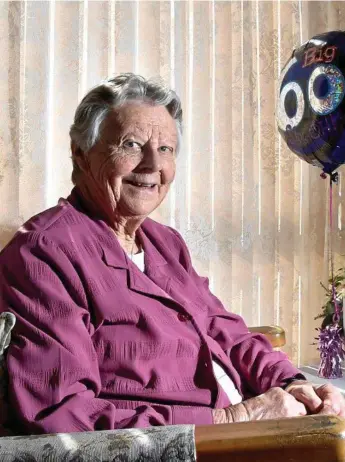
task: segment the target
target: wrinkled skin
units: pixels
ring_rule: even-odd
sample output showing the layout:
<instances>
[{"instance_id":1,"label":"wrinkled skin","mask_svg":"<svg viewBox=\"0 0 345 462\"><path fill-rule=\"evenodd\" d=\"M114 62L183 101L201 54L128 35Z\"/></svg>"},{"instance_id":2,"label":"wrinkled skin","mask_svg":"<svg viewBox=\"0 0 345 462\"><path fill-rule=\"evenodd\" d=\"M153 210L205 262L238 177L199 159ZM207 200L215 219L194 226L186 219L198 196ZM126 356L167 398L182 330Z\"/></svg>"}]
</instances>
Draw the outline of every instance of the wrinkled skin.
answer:
<instances>
[{"instance_id":1,"label":"wrinkled skin","mask_svg":"<svg viewBox=\"0 0 345 462\"><path fill-rule=\"evenodd\" d=\"M334 415L345 417L345 402L344 398L338 389L331 384L319 385L315 385L306 381L295 381L288 386L286 390L276 387L269 390L265 393L228 408L214 411L214 423L225 423L238 422L284 418L301 416L309 414Z\"/></svg>"},{"instance_id":2,"label":"wrinkled skin","mask_svg":"<svg viewBox=\"0 0 345 462\"><path fill-rule=\"evenodd\" d=\"M318 385L303 381L298 381L291 383L286 390L300 402L304 403L310 414L336 415L341 417L345 417L345 400L339 389L330 384Z\"/></svg>"},{"instance_id":3,"label":"wrinkled skin","mask_svg":"<svg viewBox=\"0 0 345 462\"><path fill-rule=\"evenodd\" d=\"M100 140L86 153L72 143L72 149L73 155L82 173L78 178L77 185L83 196L88 208L106 221L114 232L123 248L128 252L138 249L138 244L135 240L135 232L147 216L160 205L167 194L175 175L175 162L177 142L177 133L176 122L170 115L165 107L142 102L133 101L125 104L113 110L106 119L102 127ZM139 184L150 184L150 187L137 186Z\"/></svg>"}]
</instances>

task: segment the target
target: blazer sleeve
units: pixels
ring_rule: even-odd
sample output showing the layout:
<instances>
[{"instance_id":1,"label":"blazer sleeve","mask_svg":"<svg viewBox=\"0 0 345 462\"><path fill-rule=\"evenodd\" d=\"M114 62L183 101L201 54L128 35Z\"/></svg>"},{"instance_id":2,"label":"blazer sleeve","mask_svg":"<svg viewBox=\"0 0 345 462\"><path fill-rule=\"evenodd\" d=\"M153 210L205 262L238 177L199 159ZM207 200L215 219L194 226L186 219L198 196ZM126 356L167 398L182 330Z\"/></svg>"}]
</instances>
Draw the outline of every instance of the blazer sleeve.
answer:
<instances>
[{"instance_id":1,"label":"blazer sleeve","mask_svg":"<svg viewBox=\"0 0 345 462\"><path fill-rule=\"evenodd\" d=\"M261 334L250 333L242 317L226 310L218 298L210 292L208 278L200 277L193 267L188 249L181 236L174 230L175 234L180 241L180 250L179 261L186 269L199 289L203 299L208 308L208 335L219 344L229 357L234 367L240 374L241 378L255 394L261 394L273 387L285 387L291 378L305 379L303 375L290 361L285 353L273 350L272 346L265 336Z\"/></svg>"},{"instance_id":2,"label":"blazer sleeve","mask_svg":"<svg viewBox=\"0 0 345 462\"><path fill-rule=\"evenodd\" d=\"M212 409L195 407L188 410L178 406L140 406L134 410L115 407L111 402L100 398L101 384L97 355L92 342L93 327L87 307L87 300L78 273L65 253L40 233L33 232L15 239L0 255L0 312L11 311L17 319L7 357L7 364L9 376L9 404L22 431L26 433L46 433L87 431L186 423L212 423Z\"/></svg>"}]
</instances>

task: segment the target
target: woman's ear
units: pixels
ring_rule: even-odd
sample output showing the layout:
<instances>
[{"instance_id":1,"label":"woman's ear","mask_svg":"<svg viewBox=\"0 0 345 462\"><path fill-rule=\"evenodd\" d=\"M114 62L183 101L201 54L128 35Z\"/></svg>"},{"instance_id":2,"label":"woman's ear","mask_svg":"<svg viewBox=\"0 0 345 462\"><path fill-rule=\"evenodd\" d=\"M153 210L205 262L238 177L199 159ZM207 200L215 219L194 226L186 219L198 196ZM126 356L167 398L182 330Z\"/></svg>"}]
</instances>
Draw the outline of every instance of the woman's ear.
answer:
<instances>
[{"instance_id":1,"label":"woman's ear","mask_svg":"<svg viewBox=\"0 0 345 462\"><path fill-rule=\"evenodd\" d=\"M86 167L88 166L84 152L74 141L71 141L71 148L72 156L74 160L77 164L79 168L82 172L84 172L89 169Z\"/></svg>"}]
</instances>

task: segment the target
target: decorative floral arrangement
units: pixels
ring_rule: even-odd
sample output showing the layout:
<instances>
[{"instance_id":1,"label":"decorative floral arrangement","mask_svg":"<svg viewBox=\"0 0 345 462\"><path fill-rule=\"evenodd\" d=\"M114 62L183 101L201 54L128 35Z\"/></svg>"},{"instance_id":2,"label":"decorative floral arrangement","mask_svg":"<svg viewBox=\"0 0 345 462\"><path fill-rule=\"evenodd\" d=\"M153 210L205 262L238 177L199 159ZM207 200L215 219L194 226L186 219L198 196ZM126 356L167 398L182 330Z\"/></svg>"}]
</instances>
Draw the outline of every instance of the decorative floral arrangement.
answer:
<instances>
[{"instance_id":1,"label":"decorative floral arrangement","mask_svg":"<svg viewBox=\"0 0 345 462\"><path fill-rule=\"evenodd\" d=\"M345 294L345 279L344 268L340 268L336 274L329 279L329 288L325 287L321 282L322 287L325 289L327 298L325 303L322 308L322 313L314 318L323 320L320 328L316 329L319 334L316 340L318 340L318 349L320 353L320 365L318 375L325 378L332 379L342 377L342 363L345 358L345 343L343 317L343 302Z\"/></svg>"},{"instance_id":2,"label":"decorative floral arrangement","mask_svg":"<svg viewBox=\"0 0 345 462\"><path fill-rule=\"evenodd\" d=\"M322 313L318 315L314 318L315 320L319 319L323 319L321 326L321 329L333 324L333 319L335 312L335 305L333 300L332 287L332 278L330 278L328 282L330 283L328 288L322 283L319 284L324 288L326 295L326 301L322 308ZM339 325L342 329L342 334L344 337L343 310L343 300L345 297L345 268L339 268L334 277L334 284L338 309L340 309L340 314Z\"/></svg>"}]
</instances>

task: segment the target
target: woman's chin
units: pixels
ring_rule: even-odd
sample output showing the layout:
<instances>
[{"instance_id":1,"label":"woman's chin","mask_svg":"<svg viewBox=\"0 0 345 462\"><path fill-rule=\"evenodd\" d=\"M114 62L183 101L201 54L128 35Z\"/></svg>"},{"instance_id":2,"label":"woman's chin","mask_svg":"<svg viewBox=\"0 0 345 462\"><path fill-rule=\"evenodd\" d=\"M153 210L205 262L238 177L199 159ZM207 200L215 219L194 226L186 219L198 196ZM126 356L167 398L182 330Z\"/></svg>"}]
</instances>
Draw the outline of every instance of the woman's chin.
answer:
<instances>
[{"instance_id":1,"label":"woman's chin","mask_svg":"<svg viewBox=\"0 0 345 462\"><path fill-rule=\"evenodd\" d=\"M128 188L128 191L121 190L120 202L122 210L126 210L131 216L142 216L146 217L156 209L160 204L166 195L167 191L163 190L157 186L151 188L140 189L135 187L131 188Z\"/></svg>"},{"instance_id":2,"label":"woman's chin","mask_svg":"<svg viewBox=\"0 0 345 462\"><path fill-rule=\"evenodd\" d=\"M146 217L150 214L159 206L160 202L158 201L141 201L139 204L138 201L127 201L122 203L122 205L121 209L127 212L124 214L134 217Z\"/></svg>"}]
</instances>

